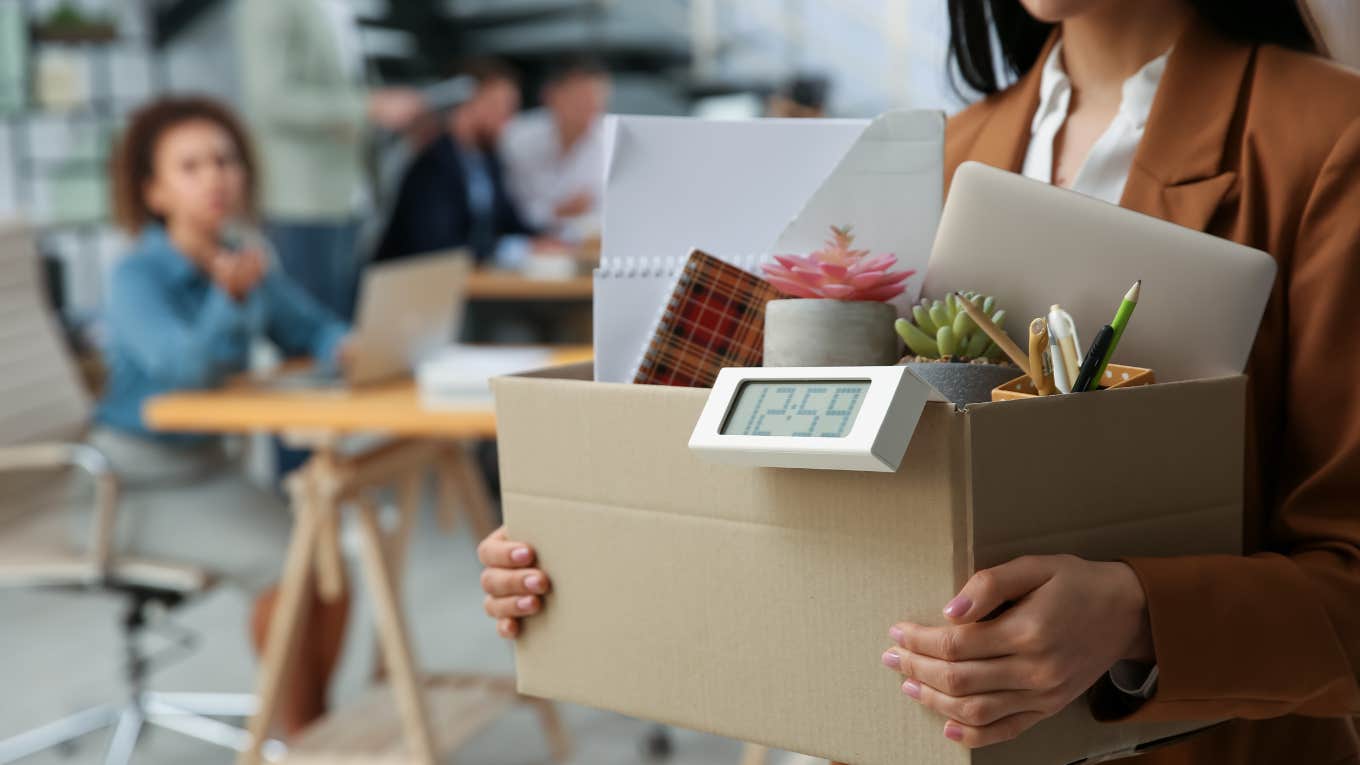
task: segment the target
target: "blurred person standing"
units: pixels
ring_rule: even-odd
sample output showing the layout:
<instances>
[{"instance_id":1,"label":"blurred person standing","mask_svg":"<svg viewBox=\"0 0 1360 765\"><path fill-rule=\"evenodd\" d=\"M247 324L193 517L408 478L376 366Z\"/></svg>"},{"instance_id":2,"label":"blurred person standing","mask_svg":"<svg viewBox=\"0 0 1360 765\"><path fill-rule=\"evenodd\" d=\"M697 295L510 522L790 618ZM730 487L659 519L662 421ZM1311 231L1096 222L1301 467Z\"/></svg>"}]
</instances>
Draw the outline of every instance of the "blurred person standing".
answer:
<instances>
[{"instance_id":1,"label":"blurred person standing","mask_svg":"<svg viewBox=\"0 0 1360 765\"><path fill-rule=\"evenodd\" d=\"M563 62L552 71L541 92L542 107L521 115L508 127L501 143L509 192L530 224L567 241L578 241L599 229L598 212L603 194L606 159L603 118L611 96L612 84L608 71L600 62L587 58L575 58Z\"/></svg>"},{"instance_id":2,"label":"blurred person standing","mask_svg":"<svg viewBox=\"0 0 1360 765\"><path fill-rule=\"evenodd\" d=\"M372 208L364 170L364 141L371 125L394 132L407 130L427 109L422 96L412 88L368 89L357 21L349 0L243 0L237 22L246 112L261 149L264 173L263 204L268 234L286 271L324 305L343 318L351 317L358 270L356 248L361 220Z\"/></svg>"},{"instance_id":3,"label":"blurred person standing","mask_svg":"<svg viewBox=\"0 0 1360 765\"><path fill-rule=\"evenodd\" d=\"M462 73L476 83L472 97L448 113L444 132L415 158L402 180L393 210L374 261L385 261L418 254L464 247L470 248L478 263L512 266L530 255L534 229L524 220L506 190L497 146L504 131L520 107L520 88L517 74L503 62L485 59L466 66Z\"/></svg>"}]
</instances>

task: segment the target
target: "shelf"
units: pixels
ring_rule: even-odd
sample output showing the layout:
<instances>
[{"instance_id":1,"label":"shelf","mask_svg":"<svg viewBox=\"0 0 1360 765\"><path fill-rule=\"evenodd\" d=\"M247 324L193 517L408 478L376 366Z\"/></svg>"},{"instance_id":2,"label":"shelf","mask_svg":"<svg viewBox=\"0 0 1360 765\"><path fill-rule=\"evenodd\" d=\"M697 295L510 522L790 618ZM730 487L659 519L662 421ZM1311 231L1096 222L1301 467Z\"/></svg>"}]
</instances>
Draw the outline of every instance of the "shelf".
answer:
<instances>
[{"instance_id":1,"label":"shelf","mask_svg":"<svg viewBox=\"0 0 1360 765\"><path fill-rule=\"evenodd\" d=\"M512 7L496 7L484 0L473 10L461 10L466 2L446 2L444 6L445 17L465 31L487 29L574 15L600 12L601 3L590 0L570 0L555 2L519 3Z\"/></svg>"},{"instance_id":2,"label":"shelf","mask_svg":"<svg viewBox=\"0 0 1360 765\"><path fill-rule=\"evenodd\" d=\"M34 43L40 45L78 45L82 46L99 45L110 45L122 42L117 25L111 25L92 25L86 28L61 31L48 30L41 27L32 27L30 40Z\"/></svg>"},{"instance_id":3,"label":"shelf","mask_svg":"<svg viewBox=\"0 0 1360 765\"><path fill-rule=\"evenodd\" d=\"M283 762L289 765L405 765L415 761L407 752L397 705L389 686L376 686L304 731L289 747ZM439 675L427 679L424 688L436 753L447 756L497 719L520 700L515 691L513 679L466 675Z\"/></svg>"}]
</instances>

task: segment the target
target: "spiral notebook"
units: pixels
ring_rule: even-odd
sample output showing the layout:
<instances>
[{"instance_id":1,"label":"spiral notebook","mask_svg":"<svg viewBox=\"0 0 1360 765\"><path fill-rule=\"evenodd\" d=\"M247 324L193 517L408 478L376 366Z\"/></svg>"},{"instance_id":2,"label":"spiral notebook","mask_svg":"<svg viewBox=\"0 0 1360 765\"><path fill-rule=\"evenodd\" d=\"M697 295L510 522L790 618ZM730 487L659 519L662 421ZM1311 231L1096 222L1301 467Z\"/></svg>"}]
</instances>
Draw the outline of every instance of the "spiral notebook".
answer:
<instances>
[{"instance_id":1,"label":"spiral notebook","mask_svg":"<svg viewBox=\"0 0 1360 765\"><path fill-rule=\"evenodd\" d=\"M677 277L648 344L642 350L633 383L691 387L711 387L723 367L759 367L762 363L765 304L782 296L769 282L696 249L689 257Z\"/></svg>"}]
</instances>

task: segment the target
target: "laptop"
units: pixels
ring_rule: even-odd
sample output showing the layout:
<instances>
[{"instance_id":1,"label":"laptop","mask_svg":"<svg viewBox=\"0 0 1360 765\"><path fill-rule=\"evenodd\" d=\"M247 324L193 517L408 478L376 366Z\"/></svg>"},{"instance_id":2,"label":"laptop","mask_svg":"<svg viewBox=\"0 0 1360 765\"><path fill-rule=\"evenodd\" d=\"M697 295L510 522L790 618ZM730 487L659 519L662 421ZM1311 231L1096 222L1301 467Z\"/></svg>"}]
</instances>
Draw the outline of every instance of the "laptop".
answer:
<instances>
[{"instance_id":1,"label":"laptop","mask_svg":"<svg viewBox=\"0 0 1360 765\"><path fill-rule=\"evenodd\" d=\"M1052 304L1061 304L1076 320L1082 342L1090 343L1101 326L1109 322L1133 281L1143 279L1140 301L1116 352L1119 363L1152 368L1160 382L1238 375L1245 369L1276 276L1277 264L1268 253L976 162L966 162L958 168L942 213L922 293L937 298L952 290L972 290L994 295L1007 314L1006 330L1022 342L1032 318L1046 316Z\"/></svg>"},{"instance_id":2,"label":"laptop","mask_svg":"<svg viewBox=\"0 0 1360 765\"><path fill-rule=\"evenodd\" d=\"M464 249L368 265L363 274L355 323L351 336L351 357L344 370L320 365L309 370L281 374L268 380L271 387L288 388L351 387L380 382L411 373L421 361L450 344L460 334L466 299L466 284L472 268L472 258Z\"/></svg>"}]
</instances>

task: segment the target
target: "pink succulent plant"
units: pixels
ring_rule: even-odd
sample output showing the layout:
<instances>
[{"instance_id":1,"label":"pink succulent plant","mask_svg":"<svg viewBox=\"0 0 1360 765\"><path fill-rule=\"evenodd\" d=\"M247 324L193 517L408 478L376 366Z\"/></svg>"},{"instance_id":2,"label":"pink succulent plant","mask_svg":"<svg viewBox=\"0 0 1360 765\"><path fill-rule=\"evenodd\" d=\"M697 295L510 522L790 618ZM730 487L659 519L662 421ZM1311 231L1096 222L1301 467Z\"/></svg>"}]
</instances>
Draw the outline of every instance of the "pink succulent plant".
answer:
<instances>
[{"instance_id":1,"label":"pink succulent plant","mask_svg":"<svg viewBox=\"0 0 1360 765\"><path fill-rule=\"evenodd\" d=\"M903 293L905 289L904 282L916 272L909 270L894 272L890 271L898 262L894 254L871 256L869 251L852 249L854 238L851 226L838 227L832 226L832 235L823 248L807 256L775 255L776 263L763 265L766 279L779 290L794 297L832 299L846 301L886 301Z\"/></svg>"}]
</instances>

